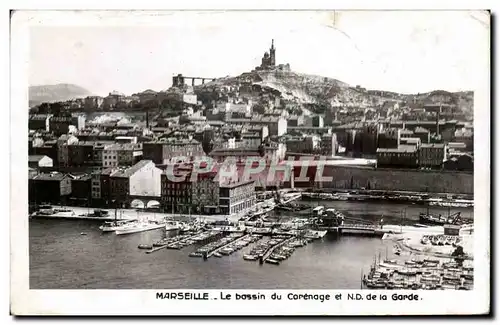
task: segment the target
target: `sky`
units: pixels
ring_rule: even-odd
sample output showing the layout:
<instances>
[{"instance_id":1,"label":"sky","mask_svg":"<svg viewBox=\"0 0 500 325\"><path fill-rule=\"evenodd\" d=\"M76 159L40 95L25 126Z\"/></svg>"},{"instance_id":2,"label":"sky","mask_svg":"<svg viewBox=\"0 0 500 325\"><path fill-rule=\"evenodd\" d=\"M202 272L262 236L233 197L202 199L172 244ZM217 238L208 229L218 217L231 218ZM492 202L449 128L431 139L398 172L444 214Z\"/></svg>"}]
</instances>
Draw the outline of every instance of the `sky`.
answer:
<instances>
[{"instance_id":1,"label":"sky","mask_svg":"<svg viewBox=\"0 0 500 325\"><path fill-rule=\"evenodd\" d=\"M362 87L407 93L416 93L439 89L451 91L474 90L480 87L488 68L489 46L489 17L485 12L451 11L287 11L248 12L40 12L37 20L30 27L29 85L70 83L82 86L97 95L105 95L115 89L128 95L148 89L159 91L170 87L173 75L212 77L235 76L259 66L262 54L270 48L271 38L275 41L277 63L290 63L292 71L329 77Z\"/></svg>"}]
</instances>

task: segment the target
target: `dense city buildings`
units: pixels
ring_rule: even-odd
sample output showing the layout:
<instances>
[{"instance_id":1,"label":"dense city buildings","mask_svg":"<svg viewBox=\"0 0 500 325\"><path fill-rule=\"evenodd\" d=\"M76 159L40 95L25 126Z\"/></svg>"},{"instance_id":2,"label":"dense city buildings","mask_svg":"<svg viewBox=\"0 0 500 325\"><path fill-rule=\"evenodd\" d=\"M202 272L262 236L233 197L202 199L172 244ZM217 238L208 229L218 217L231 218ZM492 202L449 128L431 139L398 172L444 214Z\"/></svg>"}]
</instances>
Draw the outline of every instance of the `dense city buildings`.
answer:
<instances>
[{"instance_id":1,"label":"dense city buildings","mask_svg":"<svg viewBox=\"0 0 500 325\"><path fill-rule=\"evenodd\" d=\"M432 92L425 95L403 95L366 89L360 86L350 87L346 93L358 95L344 98L343 90L333 87L328 78L302 75L292 72L289 65L277 63L275 42L271 40L271 45L254 70L234 78L228 77L219 79L212 76L187 76L179 73L172 77L172 87L159 91L149 89L129 95L114 90L104 97L95 96L54 103L44 103L30 111L28 143L30 184L39 192L43 182L59 183L61 197L78 205L95 206L127 206L137 197L157 198L164 211L208 213L239 213L255 203L254 190L282 186L347 188L352 187L382 187L381 183L368 180L356 182L357 168L371 168L375 170L392 170L470 173L473 169L473 126L471 120L465 118L462 108L445 92ZM313 179L304 182L287 179L284 174L301 175L298 165L270 182L266 175L284 162L305 157L318 161L323 159L336 164L325 167L327 171L336 170L337 165L352 164L343 177L327 183ZM228 162L237 166L237 178L221 180L214 170L173 182L168 176L193 175L189 168L176 165L180 162L195 162L209 160L220 166ZM264 170L248 179L243 178L242 166L257 160L262 160ZM304 93L312 89L324 93L340 91L331 102L318 97L312 103ZM56 200L55 196L35 198L31 190L30 200ZM472 97L463 97L461 101L470 101ZM403 184L408 180L398 180L395 184ZM173 165L178 166L173 171L168 170Z\"/></svg>"},{"instance_id":2,"label":"dense city buildings","mask_svg":"<svg viewBox=\"0 0 500 325\"><path fill-rule=\"evenodd\" d=\"M446 159L446 153L447 149L444 144L422 144L419 149L419 163L421 167L434 168L441 168Z\"/></svg>"},{"instance_id":3,"label":"dense city buildings","mask_svg":"<svg viewBox=\"0 0 500 325\"><path fill-rule=\"evenodd\" d=\"M43 204L44 203L54 204L67 203L72 190L70 176L61 173L53 172L48 173L43 173L35 175L29 178L29 201Z\"/></svg>"},{"instance_id":4,"label":"dense city buildings","mask_svg":"<svg viewBox=\"0 0 500 325\"><path fill-rule=\"evenodd\" d=\"M35 169L44 168L49 168L53 167L53 161L50 157L42 155L30 155L28 159L28 166Z\"/></svg>"},{"instance_id":5,"label":"dense city buildings","mask_svg":"<svg viewBox=\"0 0 500 325\"><path fill-rule=\"evenodd\" d=\"M243 211L251 209L255 205L256 201L255 190L255 186L254 181L249 180L247 181L241 180L243 181L236 181L225 184L220 185L219 192L219 204L221 213L226 214L232 214L239 213Z\"/></svg>"},{"instance_id":6,"label":"dense city buildings","mask_svg":"<svg viewBox=\"0 0 500 325\"><path fill-rule=\"evenodd\" d=\"M172 161L172 159L180 157L190 158L205 155L201 143L193 139L182 139L170 138L168 139L162 139L157 141L145 142L143 145L143 158L152 160L156 164L165 164Z\"/></svg>"},{"instance_id":7,"label":"dense city buildings","mask_svg":"<svg viewBox=\"0 0 500 325\"><path fill-rule=\"evenodd\" d=\"M409 145L401 145L397 148L392 149L386 148L381 148L377 149L377 167L394 168L416 168L418 165L418 150L415 146Z\"/></svg>"},{"instance_id":8,"label":"dense city buildings","mask_svg":"<svg viewBox=\"0 0 500 325\"><path fill-rule=\"evenodd\" d=\"M151 160L142 160L130 168L119 168L117 171L110 174L110 199L125 204L127 203L130 197L154 197L159 199L161 196L161 169L157 168Z\"/></svg>"}]
</instances>

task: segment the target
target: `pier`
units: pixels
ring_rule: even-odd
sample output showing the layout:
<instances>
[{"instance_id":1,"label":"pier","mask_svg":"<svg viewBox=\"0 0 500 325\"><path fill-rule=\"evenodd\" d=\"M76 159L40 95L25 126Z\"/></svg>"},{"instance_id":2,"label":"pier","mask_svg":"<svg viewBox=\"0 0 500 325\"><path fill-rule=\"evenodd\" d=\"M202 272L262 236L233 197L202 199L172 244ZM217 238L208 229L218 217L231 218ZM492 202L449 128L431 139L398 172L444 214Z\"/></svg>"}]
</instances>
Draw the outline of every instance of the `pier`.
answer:
<instances>
[{"instance_id":1,"label":"pier","mask_svg":"<svg viewBox=\"0 0 500 325\"><path fill-rule=\"evenodd\" d=\"M206 260L210 256L214 254L215 252L223 247L235 242L235 241L239 240L243 237L244 237L243 233L239 234L234 234L233 232L233 234L227 237L223 237L214 242L212 242L204 246L189 254L190 257L202 257Z\"/></svg>"},{"instance_id":2,"label":"pier","mask_svg":"<svg viewBox=\"0 0 500 325\"><path fill-rule=\"evenodd\" d=\"M290 241L296 237L291 236L291 237L280 241L280 242L275 245L270 247L263 255L259 260L259 264L263 264L264 261L277 249Z\"/></svg>"},{"instance_id":3,"label":"pier","mask_svg":"<svg viewBox=\"0 0 500 325\"><path fill-rule=\"evenodd\" d=\"M211 257L214 253L227 247L230 246L236 242L240 240L242 240L247 238L251 235L246 235L239 237L235 237L234 240L231 241L224 245L220 247L216 248L210 252L207 253L207 258Z\"/></svg>"},{"instance_id":4,"label":"pier","mask_svg":"<svg viewBox=\"0 0 500 325\"><path fill-rule=\"evenodd\" d=\"M328 227L318 227L319 230L327 230L328 232L332 232L336 233L340 235L344 234L348 234L352 235L359 234L367 235L378 236L382 237L384 234L389 233L395 234L400 232L390 229L385 229L379 225L369 224L341 224L343 225Z\"/></svg>"},{"instance_id":5,"label":"pier","mask_svg":"<svg viewBox=\"0 0 500 325\"><path fill-rule=\"evenodd\" d=\"M163 249L167 248L172 245L175 246L179 245L181 242L185 242L194 241L197 243L205 243L214 239L214 238L218 238L222 234L219 232L215 232L211 234L208 235L205 239L201 240L196 240L196 238L200 236L205 232L197 232L188 237L181 235L180 235L170 238L172 241L167 240L165 244L160 246L154 247L154 245L152 249L146 251L146 254L150 254Z\"/></svg>"}]
</instances>

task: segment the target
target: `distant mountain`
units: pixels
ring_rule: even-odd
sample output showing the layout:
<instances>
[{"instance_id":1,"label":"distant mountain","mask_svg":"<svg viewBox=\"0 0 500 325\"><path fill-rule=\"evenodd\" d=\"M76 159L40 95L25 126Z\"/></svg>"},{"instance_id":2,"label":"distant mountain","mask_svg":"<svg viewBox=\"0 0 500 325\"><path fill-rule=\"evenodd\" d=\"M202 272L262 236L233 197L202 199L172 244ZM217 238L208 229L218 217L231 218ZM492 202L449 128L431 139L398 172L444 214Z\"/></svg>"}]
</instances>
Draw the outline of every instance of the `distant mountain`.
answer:
<instances>
[{"instance_id":1,"label":"distant mountain","mask_svg":"<svg viewBox=\"0 0 500 325\"><path fill-rule=\"evenodd\" d=\"M85 97L91 95L91 92L84 88L73 84L58 84L54 85L47 85L29 86L29 102L31 107L38 105L44 102L51 102L64 101L72 99Z\"/></svg>"}]
</instances>

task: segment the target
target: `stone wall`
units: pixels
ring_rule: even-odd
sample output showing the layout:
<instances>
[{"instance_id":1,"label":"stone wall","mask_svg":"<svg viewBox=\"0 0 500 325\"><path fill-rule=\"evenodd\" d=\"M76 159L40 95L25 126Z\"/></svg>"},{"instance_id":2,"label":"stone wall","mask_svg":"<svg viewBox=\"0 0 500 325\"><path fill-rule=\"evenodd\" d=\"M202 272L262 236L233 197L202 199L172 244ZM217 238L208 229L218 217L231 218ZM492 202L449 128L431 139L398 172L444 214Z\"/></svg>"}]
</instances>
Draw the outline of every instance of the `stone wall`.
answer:
<instances>
[{"instance_id":1,"label":"stone wall","mask_svg":"<svg viewBox=\"0 0 500 325\"><path fill-rule=\"evenodd\" d=\"M324 178L332 177L331 181L326 180L320 181L318 177L314 185L316 167L309 167L307 174L310 178L309 181L299 179L300 174L300 170L294 170L295 180L295 187L309 187L313 186L323 188L348 189L360 189L362 188L374 190L403 191L425 192L438 193L450 193L473 194L474 188L473 174L464 172L432 171L403 170L387 169L365 168L334 166L326 166L322 174Z\"/></svg>"}]
</instances>

